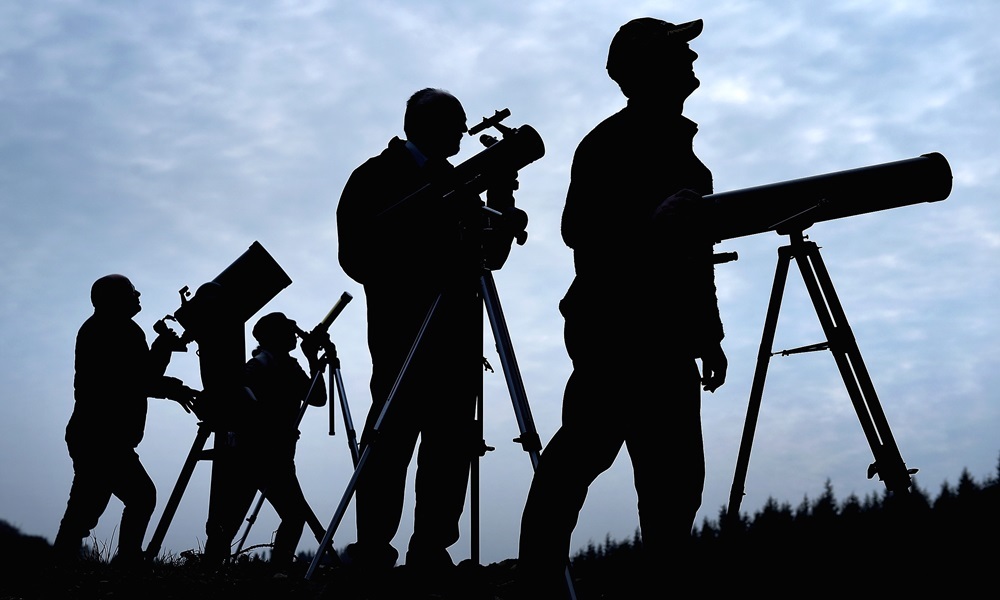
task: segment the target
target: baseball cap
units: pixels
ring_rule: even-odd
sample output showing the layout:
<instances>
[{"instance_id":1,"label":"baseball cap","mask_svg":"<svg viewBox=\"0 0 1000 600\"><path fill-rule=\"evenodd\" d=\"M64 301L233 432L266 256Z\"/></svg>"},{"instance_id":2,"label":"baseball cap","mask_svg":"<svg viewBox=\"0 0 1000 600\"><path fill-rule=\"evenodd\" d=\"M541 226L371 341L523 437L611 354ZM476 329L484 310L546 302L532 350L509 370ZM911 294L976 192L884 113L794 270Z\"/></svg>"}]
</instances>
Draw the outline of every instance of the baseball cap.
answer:
<instances>
[{"instance_id":1,"label":"baseball cap","mask_svg":"<svg viewBox=\"0 0 1000 600\"><path fill-rule=\"evenodd\" d=\"M701 34L703 27L703 21L699 19L679 24L675 24L651 17L642 17L630 21L621 26L610 43L607 65L609 76L617 82L637 61L642 61L655 51L660 50L667 44L681 44L689 42Z\"/></svg>"}]
</instances>

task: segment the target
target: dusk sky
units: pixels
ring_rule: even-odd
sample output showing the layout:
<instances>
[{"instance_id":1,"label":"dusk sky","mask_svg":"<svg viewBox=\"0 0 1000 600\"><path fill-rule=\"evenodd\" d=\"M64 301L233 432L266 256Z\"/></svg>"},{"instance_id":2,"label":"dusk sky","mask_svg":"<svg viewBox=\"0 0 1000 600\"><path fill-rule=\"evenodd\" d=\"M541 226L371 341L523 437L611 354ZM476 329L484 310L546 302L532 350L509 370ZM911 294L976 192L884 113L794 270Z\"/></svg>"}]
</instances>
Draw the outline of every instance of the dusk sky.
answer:
<instances>
[{"instance_id":1,"label":"dusk sky","mask_svg":"<svg viewBox=\"0 0 1000 600\"><path fill-rule=\"evenodd\" d=\"M573 277L573 262L558 230L574 149L589 129L624 106L624 98L604 70L608 44L621 23L645 15L675 22L704 19L704 33L691 43L701 84L684 109L701 127L694 146L721 192L940 153L954 172L949 198L817 224L806 231L822 253L904 460L921 488L933 495L967 468L976 480L996 476L1000 451L1000 266L1000 154L1000 3L990 0L631 2L568 1L508 2L263 0L254 3L48 0L0 2L0 353L0 517L27 534L54 539L73 477L63 434L73 406L73 349L77 330L92 311L88 295L93 280L108 273L126 274L141 292L142 310L135 319L153 340L153 323L178 309L180 288L210 281L258 240L293 280L247 324L248 331L265 312L282 311L308 330L320 321L346 290L355 297L331 328L353 420L360 428L369 407L364 291L338 266L335 210L349 173L401 131L405 100L420 87L444 87L462 100L471 126L504 107L512 112L504 125L532 125L545 140L545 156L521 170L517 204L529 214L528 239L494 275L537 430L545 442L558 428L563 387L570 372L557 305ZM865 477L873 457L832 356L824 351L772 358L747 477L743 513L756 511L770 498L793 505L820 495L828 479L838 499L884 493L884 483ZM778 250L788 239L771 232L722 242L715 249L740 257L716 269L730 368L726 386L702 397L707 476L700 520L716 519L729 498ZM486 442L497 449L481 459L481 562L515 558L520 516L532 472L528 455L511 440L520 434L489 331L484 354L497 371L484 374ZM296 464L308 501L325 525L333 515L353 470L339 407L335 435L329 435L329 407L305 412ZM139 455L158 488L149 540L195 436L198 420L172 402L153 399ZM625 452L592 488L574 537L574 547L632 536L638 525L630 468ZM198 465L163 545L164 554L203 548L211 464ZM797 270L792 269L784 297L773 351L823 342L824 337ZM175 354L167 373L201 387L195 343L187 354ZM122 505L114 499L93 535L98 544L115 544ZM266 544L278 522L273 510L265 505L247 543ZM338 549L354 540L353 507L333 538ZM452 557L470 557L469 511ZM483 148L470 136L453 162L465 161ZM404 549L413 517L409 504L395 545ZM607 419L622 418L608 397ZM316 550L307 532L298 550ZM670 488L671 465L663 464L664 487Z\"/></svg>"}]
</instances>

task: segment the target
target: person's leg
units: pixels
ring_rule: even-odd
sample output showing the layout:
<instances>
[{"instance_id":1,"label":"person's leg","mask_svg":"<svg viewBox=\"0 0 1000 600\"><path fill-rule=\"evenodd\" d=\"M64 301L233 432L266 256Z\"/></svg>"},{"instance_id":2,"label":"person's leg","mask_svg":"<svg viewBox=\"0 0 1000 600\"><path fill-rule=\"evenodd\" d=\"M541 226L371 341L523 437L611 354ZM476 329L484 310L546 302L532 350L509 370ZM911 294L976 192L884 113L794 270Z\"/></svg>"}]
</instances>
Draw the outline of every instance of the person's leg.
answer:
<instances>
[{"instance_id":1,"label":"person's leg","mask_svg":"<svg viewBox=\"0 0 1000 600\"><path fill-rule=\"evenodd\" d=\"M460 538L459 524L466 500L471 463L475 453L476 436L474 418L475 396L464 399L464 407L452 406L447 414L435 410L421 431L415 477L414 529L408 545L406 564L413 566L447 566L453 563L447 549Z\"/></svg>"},{"instance_id":2,"label":"person's leg","mask_svg":"<svg viewBox=\"0 0 1000 600\"><path fill-rule=\"evenodd\" d=\"M455 565L447 550L460 538L460 522L467 496L471 463L484 443L476 428L476 401L482 390L483 357L481 336L483 316L482 302L475 294L455 287L442 296L440 318L428 328L422 354L416 358L413 382L421 390L419 412L410 416L420 424L420 437L415 476L415 503L413 533L409 541L406 564L433 571Z\"/></svg>"},{"instance_id":3,"label":"person's leg","mask_svg":"<svg viewBox=\"0 0 1000 600\"><path fill-rule=\"evenodd\" d=\"M275 534L271 555L271 563L279 567L288 566L292 562L304 528L307 516L310 510L295 473L294 463L290 461L282 461L282 465L276 468L266 483L265 496L280 517L280 523Z\"/></svg>"},{"instance_id":4,"label":"person's leg","mask_svg":"<svg viewBox=\"0 0 1000 600\"><path fill-rule=\"evenodd\" d=\"M685 571L695 518L701 504L705 475L705 465L700 412L700 385L698 368L693 359L668 359L661 362L656 377L647 381L645 394L650 400L645 418L632 420L626 440L626 445L633 467L644 561L648 566L646 574L654 579L662 578L662 569L669 568Z\"/></svg>"},{"instance_id":5,"label":"person's leg","mask_svg":"<svg viewBox=\"0 0 1000 600\"><path fill-rule=\"evenodd\" d=\"M564 399L563 424L543 450L529 490L521 521L518 561L519 578L526 592L541 597L555 597L566 592L565 572L571 553L571 539L590 486L596 478L613 464L623 444L623 437L602 402L610 399L602 394L599 379L604 375L575 370L568 381Z\"/></svg>"},{"instance_id":6,"label":"person's leg","mask_svg":"<svg viewBox=\"0 0 1000 600\"><path fill-rule=\"evenodd\" d=\"M53 544L56 560L71 562L79 559L82 542L98 524L100 516L104 513L112 495L109 469L103 455L95 452L71 451L73 463L74 475L66 508Z\"/></svg>"},{"instance_id":7,"label":"person's leg","mask_svg":"<svg viewBox=\"0 0 1000 600\"><path fill-rule=\"evenodd\" d=\"M358 476L355 492L355 505L357 529L357 541L346 548L351 563L364 568L391 568L396 562L399 553L391 544L401 521L408 467L413 455L419 433L416 425L407 413L407 403L412 399L403 392L393 399L376 434L374 430L382 409L382 404L373 404L368 416L360 447L362 454L367 453L367 457ZM373 395L380 388L373 384Z\"/></svg>"},{"instance_id":8,"label":"person's leg","mask_svg":"<svg viewBox=\"0 0 1000 600\"><path fill-rule=\"evenodd\" d=\"M126 565L143 561L142 545L148 525L154 511L156 502L156 488L135 451L127 451L116 460L114 481L112 493L121 500L124 506L121 521L117 554L115 558L117 564Z\"/></svg>"}]
</instances>

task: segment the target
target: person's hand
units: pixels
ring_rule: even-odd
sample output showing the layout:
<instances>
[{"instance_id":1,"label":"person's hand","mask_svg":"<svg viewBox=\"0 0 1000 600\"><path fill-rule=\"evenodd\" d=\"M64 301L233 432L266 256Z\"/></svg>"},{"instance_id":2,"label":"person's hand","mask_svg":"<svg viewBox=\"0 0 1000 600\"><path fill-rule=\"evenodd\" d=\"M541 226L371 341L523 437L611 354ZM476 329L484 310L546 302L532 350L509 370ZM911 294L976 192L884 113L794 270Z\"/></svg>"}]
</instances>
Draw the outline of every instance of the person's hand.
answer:
<instances>
[{"instance_id":1,"label":"person's hand","mask_svg":"<svg viewBox=\"0 0 1000 600\"><path fill-rule=\"evenodd\" d=\"M180 404L185 411L190 414L195 411L198 398L198 391L195 390L186 386L181 386L181 390L172 399Z\"/></svg>"},{"instance_id":2,"label":"person's hand","mask_svg":"<svg viewBox=\"0 0 1000 600\"><path fill-rule=\"evenodd\" d=\"M713 392L724 384L726 379L728 364L728 360L720 344L715 344L702 354L702 383L704 391Z\"/></svg>"},{"instance_id":3,"label":"person's hand","mask_svg":"<svg viewBox=\"0 0 1000 600\"><path fill-rule=\"evenodd\" d=\"M698 206L703 198L701 194L689 189L682 189L664 200L653 210L653 222L658 226L677 226L676 221L685 221L693 217Z\"/></svg>"},{"instance_id":4,"label":"person's hand","mask_svg":"<svg viewBox=\"0 0 1000 600\"><path fill-rule=\"evenodd\" d=\"M313 332L304 336L300 344L300 348L310 364L317 363L319 354L321 349L332 343L330 339L329 332Z\"/></svg>"},{"instance_id":5,"label":"person's hand","mask_svg":"<svg viewBox=\"0 0 1000 600\"><path fill-rule=\"evenodd\" d=\"M188 387L179 379L172 377L164 377L164 384L165 390L164 397L179 403L189 415L195 408L199 393L198 391Z\"/></svg>"},{"instance_id":6,"label":"person's hand","mask_svg":"<svg viewBox=\"0 0 1000 600\"><path fill-rule=\"evenodd\" d=\"M158 334L151 345L151 349L155 352L162 352L166 353L177 352L183 352L187 350L185 341L177 335L175 331L168 327L162 319L154 324L154 329Z\"/></svg>"}]
</instances>

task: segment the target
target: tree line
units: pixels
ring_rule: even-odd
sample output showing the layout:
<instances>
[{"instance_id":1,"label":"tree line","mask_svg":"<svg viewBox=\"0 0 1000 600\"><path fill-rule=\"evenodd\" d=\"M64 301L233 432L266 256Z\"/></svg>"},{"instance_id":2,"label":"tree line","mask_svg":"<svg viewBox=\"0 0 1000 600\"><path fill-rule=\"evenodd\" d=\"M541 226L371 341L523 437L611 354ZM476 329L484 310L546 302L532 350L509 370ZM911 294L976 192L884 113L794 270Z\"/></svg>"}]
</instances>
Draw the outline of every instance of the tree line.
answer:
<instances>
[{"instance_id":1,"label":"tree line","mask_svg":"<svg viewBox=\"0 0 1000 600\"><path fill-rule=\"evenodd\" d=\"M978 481L964 468L954 485L944 481L934 495L919 485L915 478L908 493L873 492L862 498L852 494L840 501L828 479L817 498L804 497L796 506L770 497L760 509L731 520L724 505L716 518L705 518L692 532L689 547L678 551L676 564L663 566L665 579L680 573L720 584L779 591L808 577L811 592L819 581L824 589L871 591L875 585L887 592L922 591L932 588L955 590L964 585L972 586L978 577L991 583L1000 552L1000 460L995 473ZM601 543L590 542L570 559L574 575L593 585L615 587L628 578L641 553L641 536L637 530L630 539L616 540L609 536Z\"/></svg>"}]
</instances>

